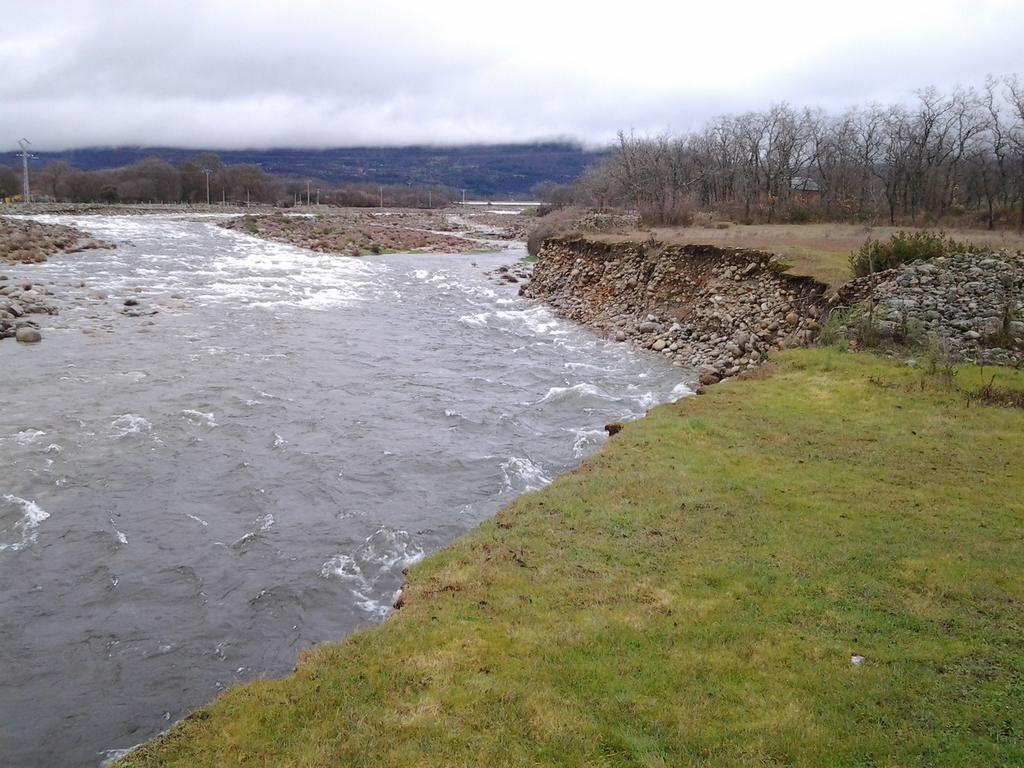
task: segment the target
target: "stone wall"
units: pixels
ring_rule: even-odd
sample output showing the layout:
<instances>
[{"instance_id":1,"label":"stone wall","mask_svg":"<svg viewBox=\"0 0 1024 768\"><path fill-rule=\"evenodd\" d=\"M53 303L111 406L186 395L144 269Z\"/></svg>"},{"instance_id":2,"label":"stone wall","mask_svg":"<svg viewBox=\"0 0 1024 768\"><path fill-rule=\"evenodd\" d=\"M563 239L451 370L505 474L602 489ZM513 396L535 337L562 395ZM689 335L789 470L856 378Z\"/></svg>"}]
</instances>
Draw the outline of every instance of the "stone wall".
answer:
<instances>
[{"instance_id":1,"label":"stone wall","mask_svg":"<svg viewBox=\"0 0 1024 768\"><path fill-rule=\"evenodd\" d=\"M773 255L764 252L699 245L668 246L652 243L609 244L576 237L546 239L530 282L520 290L523 295L543 300L563 316L593 326L613 340L635 342L673 360L678 365L699 369L702 383L712 383L758 365L771 349L804 344L815 338L825 306L826 286L812 279L785 274Z\"/></svg>"},{"instance_id":2,"label":"stone wall","mask_svg":"<svg viewBox=\"0 0 1024 768\"><path fill-rule=\"evenodd\" d=\"M898 337L909 333L936 337L954 358L980 363L1020 365L1024 360L1024 254L994 253L981 255L969 254L915 262L851 281L839 289L836 303L850 307L862 305L882 337Z\"/></svg>"}]
</instances>

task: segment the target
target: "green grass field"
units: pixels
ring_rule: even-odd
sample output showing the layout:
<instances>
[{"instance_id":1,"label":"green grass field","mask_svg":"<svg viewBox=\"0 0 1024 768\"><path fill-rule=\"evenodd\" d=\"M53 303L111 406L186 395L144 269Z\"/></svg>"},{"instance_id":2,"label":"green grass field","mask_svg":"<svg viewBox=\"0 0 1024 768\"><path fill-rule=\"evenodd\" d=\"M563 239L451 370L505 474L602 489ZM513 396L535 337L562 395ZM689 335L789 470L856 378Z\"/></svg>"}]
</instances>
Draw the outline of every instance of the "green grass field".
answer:
<instances>
[{"instance_id":1,"label":"green grass field","mask_svg":"<svg viewBox=\"0 0 1024 768\"><path fill-rule=\"evenodd\" d=\"M411 571L404 608L382 626L305 654L295 676L238 687L128 758L124 765L235 766L1016 766L1024 764L1024 410L979 404L921 371L872 357L822 349L783 353L758 378L722 384L629 425L581 469L511 504L493 520ZM993 374L1003 388L1024 389L1022 374L964 368L956 375L960 387L974 391Z\"/></svg>"}]
</instances>

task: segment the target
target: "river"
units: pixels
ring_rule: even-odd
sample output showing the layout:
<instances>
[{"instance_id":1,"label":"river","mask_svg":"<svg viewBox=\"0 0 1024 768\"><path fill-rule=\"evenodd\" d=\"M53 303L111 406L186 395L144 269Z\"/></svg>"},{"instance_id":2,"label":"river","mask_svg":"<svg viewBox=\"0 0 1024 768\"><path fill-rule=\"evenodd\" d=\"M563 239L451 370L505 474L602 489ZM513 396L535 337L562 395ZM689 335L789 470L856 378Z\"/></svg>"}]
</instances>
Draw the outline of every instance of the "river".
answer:
<instances>
[{"instance_id":1,"label":"river","mask_svg":"<svg viewBox=\"0 0 1024 768\"><path fill-rule=\"evenodd\" d=\"M0 268L13 279L43 282L57 293L60 315L42 317L43 342L35 346L0 340L0 752L4 766L92 766L158 733L230 685L290 672L300 651L381 621L388 614L406 567L479 524L517 495L541 487L600 447L607 422L638 417L654 405L686 394L693 375L649 353L599 339L483 273L525 255L521 250L465 255L408 254L356 259L317 254L218 228L213 217L151 216L40 218L75 225L119 248L55 257L45 264ZM127 298L154 315L131 317L120 312Z\"/></svg>"}]
</instances>

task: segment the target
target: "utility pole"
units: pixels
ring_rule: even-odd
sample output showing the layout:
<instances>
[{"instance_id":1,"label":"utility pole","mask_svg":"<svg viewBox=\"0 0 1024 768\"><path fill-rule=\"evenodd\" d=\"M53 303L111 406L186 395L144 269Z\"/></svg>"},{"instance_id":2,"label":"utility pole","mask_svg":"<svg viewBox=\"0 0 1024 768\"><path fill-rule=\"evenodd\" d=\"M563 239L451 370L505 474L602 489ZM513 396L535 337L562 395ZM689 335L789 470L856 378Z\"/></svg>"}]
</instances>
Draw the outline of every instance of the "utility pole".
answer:
<instances>
[{"instance_id":1,"label":"utility pole","mask_svg":"<svg viewBox=\"0 0 1024 768\"><path fill-rule=\"evenodd\" d=\"M319 208L320 202L320 190L318 187L316 190L316 204Z\"/></svg>"},{"instance_id":2,"label":"utility pole","mask_svg":"<svg viewBox=\"0 0 1024 768\"><path fill-rule=\"evenodd\" d=\"M246 187L246 207L250 207L250 192L248 187Z\"/></svg>"},{"instance_id":3,"label":"utility pole","mask_svg":"<svg viewBox=\"0 0 1024 768\"><path fill-rule=\"evenodd\" d=\"M226 187L222 186L222 206L226 206Z\"/></svg>"},{"instance_id":4,"label":"utility pole","mask_svg":"<svg viewBox=\"0 0 1024 768\"><path fill-rule=\"evenodd\" d=\"M462 206L465 207L466 203L466 190L462 188Z\"/></svg>"},{"instance_id":5,"label":"utility pole","mask_svg":"<svg viewBox=\"0 0 1024 768\"><path fill-rule=\"evenodd\" d=\"M429 189L428 192L428 209L432 209L432 193Z\"/></svg>"},{"instance_id":6,"label":"utility pole","mask_svg":"<svg viewBox=\"0 0 1024 768\"><path fill-rule=\"evenodd\" d=\"M211 205L210 186L210 175L212 171L209 169L203 169L206 176L206 187L207 205L210 206Z\"/></svg>"},{"instance_id":7,"label":"utility pole","mask_svg":"<svg viewBox=\"0 0 1024 768\"><path fill-rule=\"evenodd\" d=\"M311 182L307 180L307 200L306 202L307 208L310 204L310 190Z\"/></svg>"},{"instance_id":8,"label":"utility pole","mask_svg":"<svg viewBox=\"0 0 1024 768\"><path fill-rule=\"evenodd\" d=\"M28 153L27 147L31 144L27 139L23 138L18 141L21 149L23 172L23 202L27 203L30 202L30 184L29 180Z\"/></svg>"},{"instance_id":9,"label":"utility pole","mask_svg":"<svg viewBox=\"0 0 1024 768\"><path fill-rule=\"evenodd\" d=\"M379 207L383 209L383 188L382 184L379 188L380 202Z\"/></svg>"}]
</instances>

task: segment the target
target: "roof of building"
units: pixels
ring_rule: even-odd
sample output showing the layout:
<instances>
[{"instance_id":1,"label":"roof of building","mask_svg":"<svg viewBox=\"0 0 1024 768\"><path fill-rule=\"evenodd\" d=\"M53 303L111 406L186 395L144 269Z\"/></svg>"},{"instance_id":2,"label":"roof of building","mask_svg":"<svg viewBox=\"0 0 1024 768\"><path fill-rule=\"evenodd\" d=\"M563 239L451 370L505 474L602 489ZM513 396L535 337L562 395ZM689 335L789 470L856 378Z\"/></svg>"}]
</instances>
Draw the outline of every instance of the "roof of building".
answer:
<instances>
[{"instance_id":1,"label":"roof of building","mask_svg":"<svg viewBox=\"0 0 1024 768\"><path fill-rule=\"evenodd\" d=\"M791 189L795 191L810 192L820 192L820 187L817 181L808 177L796 176L791 179Z\"/></svg>"}]
</instances>

